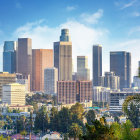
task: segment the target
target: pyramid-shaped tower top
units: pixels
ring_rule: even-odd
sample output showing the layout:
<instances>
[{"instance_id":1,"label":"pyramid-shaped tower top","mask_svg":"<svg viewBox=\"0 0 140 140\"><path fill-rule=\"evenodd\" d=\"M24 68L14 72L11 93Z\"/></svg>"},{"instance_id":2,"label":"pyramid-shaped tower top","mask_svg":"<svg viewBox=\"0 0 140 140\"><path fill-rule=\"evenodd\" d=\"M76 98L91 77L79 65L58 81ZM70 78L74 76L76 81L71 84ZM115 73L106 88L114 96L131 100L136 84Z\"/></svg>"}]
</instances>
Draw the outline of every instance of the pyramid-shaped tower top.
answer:
<instances>
[{"instance_id":1,"label":"pyramid-shaped tower top","mask_svg":"<svg viewBox=\"0 0 140 140\"><path fill-rule=\"evenodd\" d=\"M60 41L65 42L70 42L71 40L69 34L69 29L62 29L61 32Z\"/></svg>"}]
</instances>

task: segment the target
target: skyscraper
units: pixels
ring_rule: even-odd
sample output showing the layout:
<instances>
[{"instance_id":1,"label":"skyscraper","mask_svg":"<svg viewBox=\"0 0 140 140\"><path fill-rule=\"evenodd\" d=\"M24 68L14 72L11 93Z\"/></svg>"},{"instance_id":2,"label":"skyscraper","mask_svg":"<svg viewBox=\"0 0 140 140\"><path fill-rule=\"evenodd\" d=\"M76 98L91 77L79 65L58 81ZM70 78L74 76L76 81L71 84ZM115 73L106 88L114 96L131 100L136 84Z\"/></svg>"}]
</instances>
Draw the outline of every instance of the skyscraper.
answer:
<instances>
[{"instance_id":1,"label":"skyscraper","mask_svg":"<svg viewBox=\"0 0 140 140\"><path fill-rule=\"evenodd\" d=\"M4 47L3 51L4 49L3 56L3 70L4 72L15 73L16 71L16 53L17 43L14 41L5 41L4 43Z\"/></svg>"},{"instance_id":2,"label":"skyscraper","mask_svg":"<svg viewBox=\"0 0 140 140\"><path fill-rule=\"evenodd\" d=\"M131 54L127 52L123 51L117 51L113 52L110 52L110 71L114 72L116 76L119 76L120 78L120 89L126 88L130 88L131 84Z\"/></svg>"},{"instance_id":3,"label":"skyscraper","mask_svg":"<svg viewBox=\"0 0 140 140\"><path fill-rule=\"evenodd\" d=\"M32 73L32 40L29 38L19 38L18 41L17 57L17 73L20 73L26 76L30 75L31 77Z\"/></svg>"},{"instance_id":4,"label":"skyscraper","mask_svg":"<svg viewBox=\"0 0 140 140\"><path fill-rule=\"evenodd\" d=\"M58 76L58 72L57 68L53 67L52 68L48 68L44 70L44 90L46 94L56 94L57 92L57 86Z\"/></svg>"},{"instance_id":5,"label":"skyscraper","mask_svg":"<svg viewBox=\"0 0 140 140\"><path fill-rule=\"evenodd\" d=\"M72 42L70 40L69 34L69 30L67 29L62 29L61 32L60 41L58 42L54 42L54 68L55 66L58 70L58 74L59 80L72 80Z\"/></svg>"},{"instance_id":6,"label":"skyscraper","mask_svg":"<svg viewBox=\"0 0 140 140\"><path fill-rule=\"evenodd\" d=\"M32 52L32 90L35 91L44 91L44 71L46 68L53 67L53 50L51 49L33 49Z\"/></svg>"},{"instance_id":7,"label":"skyscraper","mask_svg":"<svg viewBox=\"0 0 140 140\"><path fill-rule=\"evenodd\" d=\"M102 46L100 45L93 45L93 86L100 86L99 84L99 82L100 84L99 79L102 75Z\"/></svg>"},{"instance_id":8,"label":"skyscraper","mask_svg":"<svg viewBox=\"0 0 140 140\"><path fill-rule=\"evenodd\" d=\"M77 80L90 80L90 71L88 67L88 57L86 56L77 56L77 77L78 75Z\"/></svg>"}]
</instances>

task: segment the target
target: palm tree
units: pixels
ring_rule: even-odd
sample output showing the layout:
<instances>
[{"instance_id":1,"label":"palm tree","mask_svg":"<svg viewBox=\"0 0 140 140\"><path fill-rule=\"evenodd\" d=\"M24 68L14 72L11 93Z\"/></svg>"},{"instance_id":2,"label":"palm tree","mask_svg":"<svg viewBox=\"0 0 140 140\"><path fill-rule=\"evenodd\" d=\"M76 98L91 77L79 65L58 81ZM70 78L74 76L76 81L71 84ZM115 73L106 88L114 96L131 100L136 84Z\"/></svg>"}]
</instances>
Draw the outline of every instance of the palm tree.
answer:
<instances>
[{"instance_id":1,"label":"palm tree","mask_svg":"<svg viewBox=\"0 0 140 140\"><path fill-rule=\"evenodd\" d=\"M72 125L69 130L69 136L70 138L74 138L74 140L77 140L75 139L79 138L80 135L82 135L82 130L80 126L76 123L72 123Z\"/></svg>"},{"instance_id":2,"label":"palm tree","mask_svg":"<svg viewBox=\"0 0 140 140\"><path fill-rule=\"evenodd\" d=\"M140 102L140 95L138 94L132 96L128 96L125 100L123 104L123 112L127 114L128 110L128 107L130 103L135 102L135 103L137 106Z\"/></svg>"}]
</instances>

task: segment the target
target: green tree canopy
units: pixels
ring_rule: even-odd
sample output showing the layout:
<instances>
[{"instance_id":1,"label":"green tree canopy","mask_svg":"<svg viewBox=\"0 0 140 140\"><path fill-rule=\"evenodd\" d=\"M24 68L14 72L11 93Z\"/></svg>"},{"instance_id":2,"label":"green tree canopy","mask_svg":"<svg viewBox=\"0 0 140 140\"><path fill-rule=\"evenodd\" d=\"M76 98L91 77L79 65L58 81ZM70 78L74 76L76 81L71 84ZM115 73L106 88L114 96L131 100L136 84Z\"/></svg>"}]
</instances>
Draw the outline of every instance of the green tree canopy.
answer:
<instances>
[{"instance_id":1,"label":"green tree canopy","mask_svg":"<svg viewBox=\"0 0 140 140\"><path fill-rule=\"evenodd\" d=\"M40 130L44 133L49 127L49 119L48 115L46 111L46 109L43 105L42 107L38 113L37 112L36 116L34 124L35 122L35 128L36 130Z\"/></svg>"},{"instance_id":2,"label":"green tree canopy","mask_svg":"<svg viewBox=\"0 0 140 140\"><path fill-rule=\"evenodd\" d=\"M84 109L82 104L78 103L76 103L76 104L72 106L70 110L72 114L76 114L78 117L78 119L82 120L83 118Z\"/></svg>"},{"instance_id":3,"label":"green tree canopy","mask_svg":"<svg viewBox=\"0 0 140 140\"><path fill-rule=\"evenodd\" d=\"M87 121L88 124L91 125L93 120L94 122L95 120L95 112L93 110L89 110L85 117L86 117Z\"/></svg>"},{"instance_id":4,"label":"green tree canopy","mask_svg":"<svg viewBox=\"0 0 140 140\"><path fill-rule=\"evenodd\" d=\"M93 121L92 120L92 125L90 125L86 124L86 130L87 130L85 135L82 136L82 139L85 140L111 140L115 139L114 134L113 136L113 131L110 127L106 125L105 120L103 123L104 118L100 120L102 121L101 122L97 120Z\"/></svg>"},{"instance_id":5,"label":"green tree canopy","mask_svg":"<svg viewBox=\"0 0 140 140\"><path fill-rule=\"evenodd\" d=\"M72 124L69 129L68 134L69 132L69 136L70 138L74 138L74 140L76 140L76 138L80 138L78 137L82 135L82 130L81 126L80 126L76 123L72 123Z\"/></svg>"}]
</instances>

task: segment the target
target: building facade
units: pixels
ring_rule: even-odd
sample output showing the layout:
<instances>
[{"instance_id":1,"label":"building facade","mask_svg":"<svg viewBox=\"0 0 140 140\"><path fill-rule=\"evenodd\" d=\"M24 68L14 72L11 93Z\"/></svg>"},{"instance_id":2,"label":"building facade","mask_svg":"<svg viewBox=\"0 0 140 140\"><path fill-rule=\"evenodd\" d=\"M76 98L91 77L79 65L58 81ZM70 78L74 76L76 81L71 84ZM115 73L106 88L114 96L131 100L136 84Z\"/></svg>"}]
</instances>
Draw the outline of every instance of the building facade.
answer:
<instances>
[{"instance_id":1,"label":"building facade","mask_svg":"<svg viewBox=\"0 0 140 140\"><path fill-rule=\"evenodd\" d=\"M57 92L57 88L58 74L58 69L54 67L52 68L48 68L44 70L44 92L47 94L56 94Z\"/></svg>"},{"instance_id":2,"label":"building facade","mask_svg":"<svg viewBox=\"0 0 140 140\"><path fill-rule=\"evenodd\" d=\"M26 76L18 73L16 73L16 83L22 84L25 85L25 92L28 93L30 92L30 75Z\"/></svg>"},{"instance_id":3,"label":"building facade","mask_svg":"<svg viewBox=\"0 0 140 140\"><path fill-rule=\"evenodd\" d=\"M102 102L106 102L109 103L109 100L110 88L107 88L99 86L94 86L93 89L93 95L92 99L93 97L93 102L98 102L98 103Z\"/></svg>"},{"instance_id":4,"label":"building facade","mask_svg":"<svg viewBox=\"0 0 140 140\"><path fill-rule=\"evenodd\" d=\"M3 54L3 70L4 72L15 73L16 71L16 55L17 43L14 41L5 41L4 43L4 47L3 51L4 49Z\"/></svg>"},{"instance_id":5,"label":"building facade","mask_svg":"<svg viewBox=\"0 0 140 140\"><path fill-rule=\"evenodd\" d=\"M62 29L61 32L60 41L58 42L54 42L54 68L55 66L58 70L58 78L61 82L61 80L66 80L64 81L70 80L71 82L72 78L72 42L70 40L69 34L69 30L67 29Z\"/></svg>"},{"instance_id":6,"label":"building facade","mask_svg":"<svg viewBox=\"0 0 140 140\"><path fill-rule=\"evenodd\" d=\"M134 87L138 87L139 91L140 89L140 77L138 76L134 76L133 79L133 83Z\"/></svg>"},{"instance_id":7,"label":"building facade","mask_svg":"<svg viewBox=\"0 0 140 140\"><path fill-rule=\"evenodd\" d=\"M58 103L63 104L69 104L76 103L76 81L58 81L57 84L57 99Z\"/></svg>"},{"instance_id":8,"label":"building facade","mask_svg":"<svg viewBox=\"0 0 140 140\"><path fill-rule=\"evenodd\" d=\"M0 72L0 98L2 98L2 86L6 84L13 83L17 82L16 81L16 74L11 74L7 72Z\"/></svg>"},{"instance_id":9,"label":"building facade","mask_svg":"<svg viewBox=\"0 0 140 140\"><path fill-rule=\"evenodd\" d=\"M88 102L92 100L93 89L92 86L92 81L77 81L76 83L77 89L77 93L76 98L77 102Z\"/></svg>"},{"instance_id":10,"label":"building facade","mask_svg":"<svg viewBox=\"0 0 140 140\"><path fill-rule=\"evenodd\" d=\"M128 96L132 96L138 94L140 94L140 92L136 91L134 92L133 90L132 92L128 91L122 91L120 92L111 92L110 94L110 98L109 111L112 112L122 112L122 108L124 101Z\"/></svg>"},{"instance_id":11,"label":"building facade","mask_svg":"<svg viewBox=\"0 0 140 140\"><path fill-rule=\"evenodd\" d=\"M114 90L119 89L120 89L120 77L119 76L115 76L114 72L105 72L104 81L104 87L107 87L111 89L116 89Z\"/></svg>"},{"instance_id":12,"label":"building facade","mask_svg":"<svg viewBox=\"0 0 140 140\"><path fill-rule=\"evenodd\" d=\"M57 93L58 103L66 104L70 104L78 102L88 102L92 100L92 81L58 81L57 84Z\"/></svg>"},{"instance_id":13,"label":"building facade","mask_svg":"<svg viewBox=\"0 0 140 140\"><path fill-rule=\"evenodd\" d=\"M44 89L44 71L46 68L53 67L53 50L51 49L33 49L32 52L32 91L42 91L43 93Z\"/></svg>"},{"instance_id":14,"label":"building facade","mask_svg":"<svg viewBox=\"0 0 140 140\"><path fill-rule=\"evenodd\" d=\"M18 42L17 53L16 59L17 65L17 73L21 73L22 75L26 76L30 75L31 79L30 77L30 84L32 80L32 40L29 38L18 38ZM31 88L31 85L30 86Z\"/></svg>"},{"instance_id":15,"label":"building facade","mask_svg":"<svg viewBox=\"0 0 140 140\"><path fill-rule=\"evenodd\" d=\"M10 105L25 105L25 85L20 84L16 83L12 83L12 84L3 85L2 89L3 93L2 100L3 103L8 103Z\"/></svg>"},{"instance_id":16,"label":"building facade","mask_svg":"<svg viewBox=\"0 0 140 140\"><path fill-rule=\"evenodd\" d=\"M127 52L123 51L119 51L117 52L110 52L110 71L114 72L116 76L119 76L120 78L120 89L122 90L124 88L130 88L131 86L131 54Z\"/></svg>"},{"instance_id":17,"label":"building facade","mask_svg":"<svg viewBox=\"0 0 140 140\"><path fill-rule=\"evenodd\" d=\"M102 46L100 45L93 45L93 86L100 86L99 78L102 76Z\"/></svg>"},{"instance_id":18,"label":"building facade","mask_svg":"<svg viewBox=\"0 0 140 140\"><path fill-rule=\"evenodd\" d=\"M77 76L78 74L77 80L90 80L90 71L88 67L88 57L86 56L77 56Z\"/></svg>"}]
</instances>

